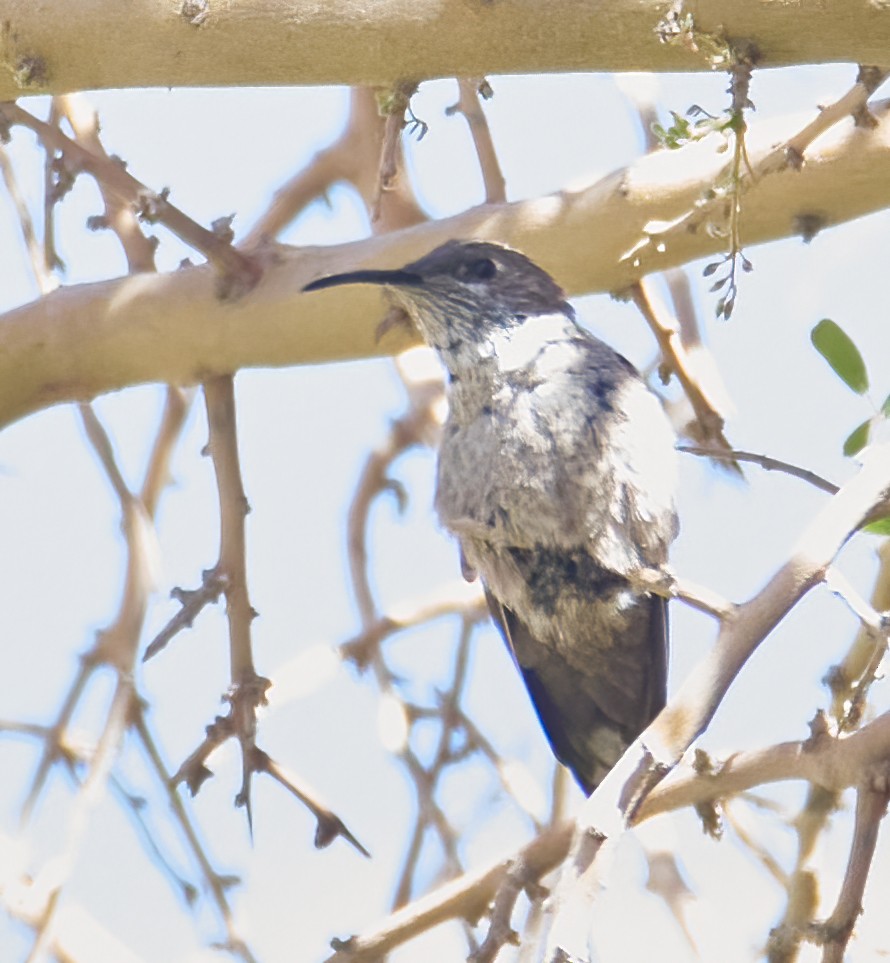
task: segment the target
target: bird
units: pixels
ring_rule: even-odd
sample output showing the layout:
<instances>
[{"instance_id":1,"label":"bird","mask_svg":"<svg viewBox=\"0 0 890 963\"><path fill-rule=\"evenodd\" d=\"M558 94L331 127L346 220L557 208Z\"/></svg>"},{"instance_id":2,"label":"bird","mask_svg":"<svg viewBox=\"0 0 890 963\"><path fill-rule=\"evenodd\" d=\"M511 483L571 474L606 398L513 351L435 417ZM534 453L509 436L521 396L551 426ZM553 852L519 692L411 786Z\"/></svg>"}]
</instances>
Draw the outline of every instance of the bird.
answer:
<instances>
[{"instance_id":1,"label":"bird","mask_svg":"<svg viewBox=\"0 0 890 963\"><path fill-rule=\"evenodd\" d=\"M319 278L304 286L307 292L355 282L383 286L394 305L403 309L446 368L448 408L437 458L435 506L441 525L457 539L464 578L481 580L489 610L519 671L553 753L589 796L665 704L668 662L667 600L642 589L634 573L664 567L678 528L675 500L677 472L674 432L660 402L630 362L582 326L559 283L523 253L492 241L452 239L398 270L361 269Z\"/></svg>"}]
</instances>

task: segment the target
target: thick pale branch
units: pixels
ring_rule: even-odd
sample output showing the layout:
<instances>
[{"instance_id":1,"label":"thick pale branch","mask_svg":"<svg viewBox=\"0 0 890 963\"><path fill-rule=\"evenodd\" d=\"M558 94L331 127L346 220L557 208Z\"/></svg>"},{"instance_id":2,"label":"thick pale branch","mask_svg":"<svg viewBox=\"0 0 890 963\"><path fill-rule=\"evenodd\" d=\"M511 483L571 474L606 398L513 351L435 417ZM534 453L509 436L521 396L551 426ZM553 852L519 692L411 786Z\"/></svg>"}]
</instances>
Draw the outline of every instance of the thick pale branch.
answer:
<instances>
[{"instance_id":1,"label":"thick pale branch","mask_svg":"<svg viewBox=\"0 0 890 963\"><path fill-rule=\"evenodd\" d=\"M29 93L154 86L228 86L318 84L388 84L405 77L480 76L487 74L597 70L708 70L708 61L683 45L660 45L654 28L671 6L666 0L615 0L607 4L592 4L585 0L550 0L545 6L460 0L381 0L369 5L348 0L231 0L227 4L134 3L7 0L0 42L6 69L0 71L0 100ZM763 66L827 62L880 63L890 46L890 18L875 0L822 0L814 17L795 3L764 3L760 0L697 0L693 8L697 29L756 41ZM97 38L114 37L97 56Z\"/></svg>"},{"instance_id":2,"label":"thick pale branch","mask_svg":"<svg viewBox=\"0 0 890 963\"><path fill-rule=\"evenodd\" d=\"M503 241L523 250L555 275L570 294L626 289L638 277L629 263L618 264L651 219L676 219L708 188L725 161L716 144L705 141L673 152L656 152L586 188L510 204L480 206L455 217L355 243L329 248L279 248L268 252L269 265L259 286L235 304L217 300L211 268L193 268L166 275L137 277L64 288L0 317L0 425L58 401L83 400L133 384L158 381L184 385L243 367L279 366L371 356L401 350L412 340L404 330L394 329L378 344L373 333L384 310L379 292L363 286L343 287L300 297L303 285L320 275L368 265L391 266L405 263L449 237L478 237ZM855 129L851 120L835 127L814 145L803 170L774 174L746 193L743 241L748 245L792 234L800 215L818 210L822 224L838 223L890 205L890 114L884 102L872 106L879 123L874 130ZM704 231L679 238L673 246L649 259L648 269L659 270L719 251L719 241ZM801 128L800 120L786 119L749 131L749 151L764 150Z\"/></svg>"},{"instance_id":3,"label":"thick pale branch","mask_svg":"<svg viewBox=\"0 0 890 963\"><path fill-rule=\"evenodd\" d=\"M654 789L637 814L636 821L640 822L661 813L726 798L767 783L789 780L804 780L834 792L862 784L866 773L885 764L890 754L890 714L886 713L849 737L841 739L825 734L806 741L782 743L765 749L740 752L730 757L712 773L702 774L687 766Z\"/></svg>"}]
</instances>

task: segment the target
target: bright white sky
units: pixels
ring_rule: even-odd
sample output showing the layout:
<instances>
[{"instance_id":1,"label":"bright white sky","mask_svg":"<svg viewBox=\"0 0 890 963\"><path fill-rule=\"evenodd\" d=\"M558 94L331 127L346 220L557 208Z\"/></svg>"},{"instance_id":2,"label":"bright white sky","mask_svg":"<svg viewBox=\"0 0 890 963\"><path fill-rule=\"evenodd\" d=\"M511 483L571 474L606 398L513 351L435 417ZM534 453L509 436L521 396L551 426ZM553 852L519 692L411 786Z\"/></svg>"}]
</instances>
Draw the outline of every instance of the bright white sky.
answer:
<instances>
[{"instance_id":1,"label":"bright white sky","mask_svg":"<svg viewBox=\"0 0 890 963\"><path fill-rule=\"evenodd\" d=\"M261 745L315 786L375 855L367 862L341 842L315 853L311 818L272 783L256 782L254 843L231 803L240 779L236 754L230 746L211 761L216 773L192 807L216 867L243 876L234 902L245 935L262 961L300 963L322 959L328 940L365 929L386 912L414 809L408 783L381 745L374 685L341 668L325 676L323 652L358 630L345 565L344 514L363 460L404 401L388 360L242 374L237 379L242 459L249 502L249 563L259 671L281 681L262 724ZM882 360L890 355L885 286L888 215L883 213L825 233L808 246L796 240L755 248L732 322L716 322L699 264L690 267L707 338L737 409L727 434L736 446L775 455L842 482L854 467L839 454L843 437L871 412L837 380L809 344L809 329L824 316L835 318L853 337L871 364L878 404L890 389ZM117 506L69 408L55 408L0 433L0 579L5 642L0 670L0 717L48 722L74 674L78 655L115 610L123 560ZM345 90L160 90L93 94L107 149L127 159L131 172L203 223L234 211L239 234L252 224L278 185L340 130L347 102ZM641 149L636 120L612 80L598 75L552 78L491 78L496 96L486 107L512 199L545 193L632 162ZM679 572L736 600L744 600L767 580L825 497L792 478L749 470L743 485L687 456L679 502L683 530L672 559ZM87 910L144 960L194 962L219 958L204 947L223 933L206 899L199 904L197 929L116 800L101 802L64 906ZM820 679L845 650L857 626L841 603L818 590L774 633L735 686L702 744L716 754L807 735L806 723L827 700ZM696 819L687 813L652 828L656 845L678 843L695 894L688 910L704 959L753 960L783 904L781 890L731 835L720 845L702 838ZM171 770L198 744L228 682L222 613L212 609L140 674L155 727ZM373 518L374 579L384 608L459 577L455 551L431 519L433 456L419 452L396 466L412 497L404 519L384 499ZM215 494L208 461L200 457L207 427L197 406L174 463L176 487L165 496L157 525L163 572L149 631L160 627L176 607L165 599L172 586L193 587L216 558ZM408 150L420 198L433 216L450 215L482 200L480 180L463 120L442 115L457 93L451 81L425 84L412 107L431 129ZM467 705L502 754L526 764L546 793L552 764L524 694L493 630L479 633ZM628 840L602 905L603 960L691 959L664 907L643 889L646 868L637 843ZM508 852L529 835L528 819L498 796L492 774L479 764L445 788L446 805L467 832L464 858L474 866ZM96 187L84 177L60 208L60 248L70 284L119 275L125 264L113 237L84 231L85 218L101 209ZM828 67L756 74L751 92L758 118L811 110L840 96L854 79L853 67ZM160 388L142 387L97 402L132 487L138 483L162 397ZM281 240L291 243L334 243L366 234L365 213L348 190L339 188L312 206ZM446 623L391 643L413 693L428 697L447 672L455 628ZM655 356L652 339L632 307L598 296L576 301L590 329L646 368ZM38 754L33 743L1 737L0 864L12 865L8 839ZM12 205L0 189L0 311L36 297ZM121 769L126 788L153 801L145 818L182 874L197 880L137 753L129 752ZM715 114L726 104L722 74L663 77L657 98L663 115L697 102ZM674 604L672 682L682 679L714 638L710 621ZM23 857L32 873L59 847L71 790L63 777L53 780L38 817L40 846ZM878 897L890 882L879 858L850 960L868 960L890 947ZM735 811L788 870L793 863L794 834L777 820L739 804ZM8 152L38 222L42 163L28 134L17 130ZM844 815L828 838L823 867L827 911L845 864L849 821ZM440 932L393 959L461 960L460 932ZM841 569L868 595L875 544L863 537L845 552ZM0 916L0 945L9 960L24 956L28 934ZM190 252L159 227L161 269L172 269ZM99 684L76 722L95 727L108 691ZM763 793L786 802L803 798L796 787ZM431 882L438 863L430 854L421 877ZM884 709L888 692L879 684L873 698ZM23 104L45 116L45 101ZM92 959L124 960L119 950Z\"/></svg>"}]
</instances>

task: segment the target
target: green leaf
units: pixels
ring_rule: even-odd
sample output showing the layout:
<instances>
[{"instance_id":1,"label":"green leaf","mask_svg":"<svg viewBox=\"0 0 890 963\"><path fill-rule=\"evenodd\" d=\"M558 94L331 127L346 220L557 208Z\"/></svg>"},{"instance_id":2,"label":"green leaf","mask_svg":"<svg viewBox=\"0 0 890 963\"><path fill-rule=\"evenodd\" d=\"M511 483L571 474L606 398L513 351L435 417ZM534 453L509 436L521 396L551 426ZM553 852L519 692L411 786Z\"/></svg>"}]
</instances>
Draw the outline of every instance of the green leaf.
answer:
<instances>
[{"instance_id":1,"label":"green leaf","mask_svg":"<svg viewBox=\"0 0 890 963\"><path fill-rule=\"evenodd\" d=\"M868 390L869 382L864 361L858 349L846 333L831 319L822 319L811 331L811 340L815 348L825 359L841 380L856 393L862 395Z\"/></svg>"},{"instance_id":2,"label":"green leaf","mask_svg":"<svg viewBox=\"0 0 890 963\"><path fill-rule=\"evenodd\" d=\"M889 394L881 407L882 414L886 417L890 417L890 396Z\"/></svg>"},{"instance_id":3,"label":"green leaf","mask_svg":"<svg viewBox=\"0 0 890 963\"><path fill-rule=\"evenodd\" d=\"M845 440L843 446L843 452L845 456L850 457L855 455L865 447L869 440L871 421L868 419L858 426Z\"/></svg>"},{"instance_id":4,"label":"green leaf","mask_svg":"<svg viewBox=\"0 0 890 963\"><path fill-rule=\"evenodd\" d=\"M890 516L885 516L863 527L863 531L877 535L886 536L890 535Z\"/></svg>"}]
</instances>

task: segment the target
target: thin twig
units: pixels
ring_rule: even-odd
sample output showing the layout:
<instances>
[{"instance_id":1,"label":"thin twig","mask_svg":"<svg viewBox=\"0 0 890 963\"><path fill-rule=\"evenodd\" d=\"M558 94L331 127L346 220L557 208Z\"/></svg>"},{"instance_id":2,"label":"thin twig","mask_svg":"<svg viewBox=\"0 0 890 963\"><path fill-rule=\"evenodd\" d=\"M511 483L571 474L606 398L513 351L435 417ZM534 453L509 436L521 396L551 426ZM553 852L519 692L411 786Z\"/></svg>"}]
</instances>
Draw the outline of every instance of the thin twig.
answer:
<instances>
[{"instance_id":1,"label":"thin twig","mask_svg":"<svg viewBox=\"0 0 890 963\"><path fill-rule=\"evenodd\" d=\"M15 208L34 276L41 294L47 294L58 286L58 280L47 267L44 257L44 253L38 240L30 213L20 190L13 166L4 147L0 144L0 169L8 192Z\"/></svg>"},{"instance_id":2,"label":"thin twig","mask_svg":"<svg viewBox=\"0 0 890 963\"><path fill-rule=\"evenodd\" d=\"M848 863L836 905L830 917L811 931L810 938L823 945L822 963L843 963L847 946L857 919L862 911L862 900L877 841L879 826L885 815L890 795L886 763L868 774L866 782L858 791L854 825L854 833Z\"/></svg>"},{"instance_id":3,"label":"thin twig","mask_svg":"<svg viewBox=\"0 0 890 963\"><path fill-rule=\"evenodd\" d=\"M839 491L839 487L811 471L784 461L761 454L737 449L716 449L712 447L680 444L676 449L681 452L703 457L754 463L768 471L779 471L800 479L829 494L834 495Z\"/></svg>"},{"instance_id":4,"label":"thin twig","mask_svg":"<svg viewBox=\"0 0 890 963\"><path fill-rule=\"evenodd\" d=\"M53 943L55 915L58 909L63 888L73 872L82 846L86 837L90 816L105 792L112 767L130 720L136 696L130 678L119 674L102 733L90 761L87 775L79 790L69 813L65 842L55 862L52 889L48 896L35 939L25 963L36 963L43 960Z\"/></svg>"},{"instance_id":5,"label":"thin twig","mask_svg":"<svg viewBox=\"0 0 890 963\"><path fill-rule=\"evenodd\" d=\"M228 938L227 947L246 963L257 963L256 959L236 930L234 916L228 901L226 890L234 881L219 874L212 867L180 797L161 757L160 752L152 735L141 708L134 714L133 727L154 770L165 791L169 805L193 855L199 866L203 877L226 927Z\"/></svg>"},{"instance_id":6,"label":"thin twig","mask_svg":"<svg viewBox=\"0 0 890 963\"><path fill-rule=\"evenodd\" d=\"M665 307L655 295L650 282L638 281L630 287L628 293L652 331L657 341L667 368L677 376L679 382L691 404L697 420L697 437L719 450L727 451L731 448L723 433L724 417L715 398L710 396L698 378L687 349L682 342L678 326L668 313Z\"/></svg>"},{"instance_id":7,"label":"thin twig","mask_svg":"<svg viewBox=\"0 0 890 963\"><path fill-rule=\"evenodd\" d=\"M364 856L370 859L370 854L338 816L320 801L318 795L303 782L260 749L254 748L253 769L257 772L265 772L297 798L312 812L318 822L314 845L319 849L327 847L338 836L342 837Z\"/></svg>"},{"instance_id":8,"label":"thin twig","mask_svg":"<svg viewBox=\"0 0 890 963\"><path fill-rule=\"evenodd\" d=\"M629 574L629 580L642 591L656 594L668 599L677 599L702 612L712 616L722 622L730 620L736 616L738 607L707 587L679 577L665 569L640 569Z\"/></svg>"},{"instance_id":9,"label":"thin twig","mask_svg":"<svg viewBox=\"0 0 890 963\"><path fill-rule=\"evenodd\" d=\"M166 191L158 193L149 189L130 174L121 163L110 158L97 156L64 134L56 127L41 121L14 103L6 102L0 106L0 115L8 124L25 126L36 134L50 150L60 152L74 170L85 170L103 184L108 190L133 207L144 220L162 223L182 240L201 253L220 270L222 281L221 293L226 296L236 296L250 290L260 279L261 269L258 263L235 249L226 235L205 229L169 202Z\"/></svg>"},{"instance_id":10,"label":"thin twig","mask_svg":"<svg viewBox=\"0 0 890 963\"><path fill-rule=\"evenodd\" d=\"M722 814L726 825L730 827L737 838L763 866L771 877L783 888L787 888L789 884L789 878L776 857L768 850L764 844L751 833L743 823L735 811L734 807L725 802L722 808Z\"/></svg>"},{"instance_id":11,"label":"thin twig","mask_svg":"<svg viewBox=\"0 0 890 963\"><path fill-rule=\"evenodd\" d=\"M376 618L372 624L357 635L340 644L338 650L342 658L354 663L360 670L366 668L382 642L398 633L444 617L458 615L475 623L488 619L487 605L481 593L469 593L463 584L454 592L438 590L432 597L410 605L402 605L386 614Z\"/></svg>"},{"instance_id":12,"label":"thin twig","mask_svg":"<svg viewBox=\"0 0 890 963\"><path fill-rule=\"evenodd\" d=\"M457 103L446 109L446 114L450 115L459 112L466 119L473 141L483 181L486 203L503 203L506 199L506 185L504 176L500 166L488 122L479 100L479 91L484 91L487 97L491 97L491 89L485 79L463 79L458 79L459 98Z\"/></svg>"}]
</instances>

